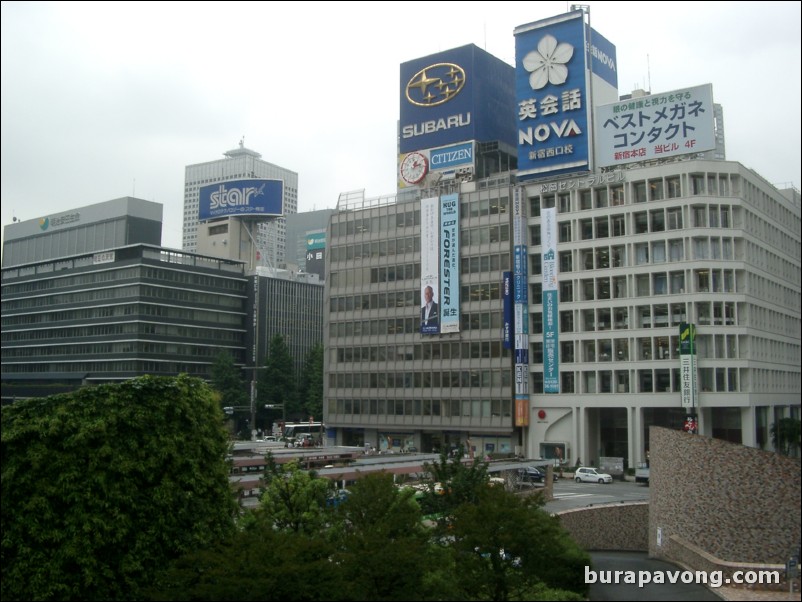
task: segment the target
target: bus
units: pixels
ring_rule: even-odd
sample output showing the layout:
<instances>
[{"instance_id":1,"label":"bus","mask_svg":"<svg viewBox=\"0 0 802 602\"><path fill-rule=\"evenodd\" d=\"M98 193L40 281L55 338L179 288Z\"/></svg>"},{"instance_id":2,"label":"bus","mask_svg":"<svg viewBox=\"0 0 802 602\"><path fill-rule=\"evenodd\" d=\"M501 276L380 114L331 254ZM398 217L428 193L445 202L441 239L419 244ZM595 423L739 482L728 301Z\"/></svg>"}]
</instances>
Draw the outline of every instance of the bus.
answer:
<instances>
[{"instance_id":1,"label":"bus","mask_svg":"<svg viewBox=\"0 0 802 602\"><path fill-rule=\"evenodd\" d=\"M309 422L285 423L284 427L283 436L286 441L293 442L300 434L305 433L310 434L315 438L319 437L322 439L324 435L325 425L321 422L307 421Z\"/></svg>"}]
</instances>

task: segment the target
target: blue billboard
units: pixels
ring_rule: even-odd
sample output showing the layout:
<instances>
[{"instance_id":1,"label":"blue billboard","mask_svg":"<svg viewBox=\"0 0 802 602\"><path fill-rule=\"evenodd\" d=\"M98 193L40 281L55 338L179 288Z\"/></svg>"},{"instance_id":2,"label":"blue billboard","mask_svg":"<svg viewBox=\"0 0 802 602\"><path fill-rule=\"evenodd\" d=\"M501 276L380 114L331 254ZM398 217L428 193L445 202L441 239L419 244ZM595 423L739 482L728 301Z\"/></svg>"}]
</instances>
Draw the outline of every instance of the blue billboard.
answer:
<instances>
[{"instance_id":1,"label":"blue billboard","mask_svg":"<svg viewBox=\"0 0 802 602\"><path fill-rule=\"evenodd\" d=\"M275 217L283 215L283 181L266 179L250 179L223 182L201 187L199 193L199 221L223 217L239 216L244 217Z\"/></svg>"},{"instance_id":2,"label":"blue billboard","mask_svg":"<svg viewBox=\"0 0 802 602\"><path fill-rule=\"evenodd\" d=\"M531 179L590 169L590 146L589 115L591 107L588 84L589 80L585 35L586 29L582 10L515 28L518 171L518 179Z\"/></svg>"},{"instance_id":3,"label":"blue billboard","mask_svg":"<svg viewBox=\"0 0 802 602\"><path fill-rule=\"evenodd\" d=\"M515 112L514 68L472 44L403 63L400 69L400 153L404 153L440 147L470 140L489 141L499 140L515 146Z\"/></svg>"}]
</instances>

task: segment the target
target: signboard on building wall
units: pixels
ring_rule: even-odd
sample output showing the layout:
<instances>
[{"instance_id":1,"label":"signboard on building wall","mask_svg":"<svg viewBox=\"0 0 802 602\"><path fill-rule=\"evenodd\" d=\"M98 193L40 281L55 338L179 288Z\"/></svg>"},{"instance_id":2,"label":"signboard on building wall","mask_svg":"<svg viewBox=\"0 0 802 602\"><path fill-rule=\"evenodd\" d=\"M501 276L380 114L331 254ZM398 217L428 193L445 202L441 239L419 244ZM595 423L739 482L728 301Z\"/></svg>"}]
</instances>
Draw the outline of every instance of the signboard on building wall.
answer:
<instances>
[{"instance_id":1,"label":"signboard on building wall","mask_svg":"<svg viewBox=\"0 0 802 602\"><path fill-rule=\"evenodd\" d=\"M421 299L421 334L436 334L440 332L439 311L439 302L440 282L439 278L440 260L439 232L440 224L439 197L428 197L421 200L421 287L420 291Z\"/></svg>"},{"instance_id":2,"label":"signboard on building wall","mask_svg":"<svg viewBox=\"0 0 802 602\"><path fill-rule=\"evenodd\" d=\"M325 278L325 255L326 237L325 232L313 232L306 235L306 259L305 268L306 272L317 274L323 279Z\"/></svg>"},{"instance_id":3,"label":"signboard on building wall","mask_svg":"<svg viewBox=\"0 0 802 602\"><path fill-rule=\"evenodd\" d=\"M518 180L530 179L590 169L590 112L588 56L586 50L586 28L583 11L573 11L556 17L517 27L515 31L518 168Z\"/></svg>"},{"instance_id":4,"label":"signboard on building wall","mask_svg":"<svg viewBox=\"0 0 802 602\"><path fill-rule=\"evenodd\" d=\"M406 153L401 153L398 158L398 189L414 187L425 188L433 186L442 180L452 179L459 180L468 175L473 175L475 168L475 144L472 140L464 143L433 149L424 149Z\"/></svg>"},{"instance_id":5,"label":"signboard on building wall","mask_svg":"<svg viewBox=\"0 0 802 602\"><path fill-rule=\"evenodd\" d=\"M459 198L457 193L436 197L429 197L421 200L421 241L420 332L424 334L455 333L460 331L460 288L459 231Z\"/></svg>"},{"instance_id":6,"label":"signboard on building wall","mask_svg":"<svg viewBox=\"0 0 802 602\"><path fill-rule=\"evenodd\" d=\"M691 408L696 406L697 390L697 375L696 352L695 340L696 336L695 325L688 323L681 323L679 327L680 378L680 386L682 407L687 408Z\"/></svg>"},{"instance_id":7,"label":"signboard on building wall","mask_svg":"<svg viewBox=\"0 0 802 602\"><path fill-rule=\"evenodd\" d=\"M431 149L472 140L486 141L499 140L509 144L514 144L514 123L511 118L515 100L513 85L515 69L478 47L471 44L402 63L400 69L400 98L399 149L401 153Z\"/></svg>"},{"instance_id":8,"label":"signboard on building wall","mask_svg":"<svg viewBox=\"0 0 802 602\"><path fill-rule=\"evenodd\" d=\"M278 217L283 215L283 181L268 179L248 179L227 181L201 187L199 193L199 217L200 221L224 217Z\"/></svg>"},{"instance_id":9,"label":"signboard on building wall","mask_svg":"<svg viewBox=\"0 0 802 602\"><path fill-rule=\"evenodd\" d=\"M557 279L558 271L556 246L557 242L557 217L556 208L541 209L541 235L542 257L543 346L544 382L544 393L559 393L558 301L558 284Z\"/></svg>"},{"instance_id":10,"label":"signboard on building wall","mask_svg":"<svg viewBox=\"0 0 802 602\"><path fill-rule=\"evenodd\" d=\"M716 148L712 88L711 84L623 100L598 107L596 115L596 153L597 165L604 167L711 150Z\"/></svg>"},{"instance_id":11,"label":"signboard on building wall","mask_svg":"<svg viewBox=\"0 0 802 602\"><path fill-rule=\"evenodd\" d=\"M519 186L513 189L513 248L514 252L513 277L514 325L515 381L515 426L529 426L529 331L528 308L528 270L526 236L527 231L526 224L527 220L525 200L526 196L524 188Z\"/></svg>"},{"instance_id":12,"label":"signboard on building wall","mask_svg":"<svg viewBox=\"0 0 802 602\"><path fill-rule=\"evenodd\" d=\"M459 200L457 192L452 194L444 195L440 198L440 286L441 290L440 333L455 333L460 331L460 282L459 275L460 269L459 246Z\"/></svg>"}]
</instances>

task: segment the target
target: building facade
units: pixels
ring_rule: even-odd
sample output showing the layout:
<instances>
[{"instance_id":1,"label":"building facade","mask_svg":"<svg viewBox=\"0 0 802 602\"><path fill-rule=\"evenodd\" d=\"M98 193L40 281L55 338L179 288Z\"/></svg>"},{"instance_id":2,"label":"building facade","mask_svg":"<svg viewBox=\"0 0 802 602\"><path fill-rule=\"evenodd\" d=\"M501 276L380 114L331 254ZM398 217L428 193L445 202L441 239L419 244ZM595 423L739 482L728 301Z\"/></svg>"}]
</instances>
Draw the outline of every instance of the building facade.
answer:
<instances>
[{"instance_id":1,"label":"building facade","mask_svg":"<svg viewBox=\"0 0 802 602\"><path fill-rule=\"evenodd\" d=\"M421 238L421 198L446 191L423 191L382 204L353 198L332 217L328 234L330 249L326 287L326 423L336 443L376 445L386 450L413 446L426 452L467 443L475 453L518 452L531 457L555 457L556 449L565 461L590 463L604 456L622 457L629 466L647 458L649 425L682 428L689 415L695 416L700 433L758 447L770 447L769 427L781 416L800 416L800 192L778 189L738 163L691 159L629 165L603 173L517 184L513 173L458 185L459 204L460 332L427 336L420 328ZM522 188L527 210L529 361L529 409L526 420L516 420L514 398L514 357L502 344L504 320L502 272L513 269L511 202L517 186ZM559 309L559 393L544 393L540 225L542 210L556 208ZM679 326L695 324L698 390L692 408L682 406Z\"/></svg>"},{"instance_id":2,"label":"building facade","mask_svg":"<svg viewBox=\"0 0 802 602\"><path fill-rule=\"evenodd\" d=\"M246 363L246 345L248 284L242 263L139 244L65 256L2 269L2 396L4 402L23 397L34 397L72 390L83 385L126 379L147 374L173 376L183 372L209 380L214 359L221 350L228 351L239 366Z\"/></svg>"},{"instance_id":3,"label":"building facade","mask_svg":"<svg viewBox=\"0 0 802 602\"><path fill-rule=\"evenodd\" d=\"M27 220L14 222L4 228L2 267L46 261L79 253L88 253L137 243L161 245L163 209L161 204L131 197L124 197L118 199Z\"/></svg>"},{"instance_id":4,"label":"building facade","mask_svg":"<svg viewBox=\"0 0 802 602\"><path fill-rule=\"evenodd\" d=\"M207 254L247 261L251 244L255 243L259 251L258 263L253 265L264 265L276 268L284 268L286 261L286 225L284 217L263 220L254 231L243 223L243 218L232 217L201 223L199 219L201 188L213 184L245 179L274 179L283 181L283 215L298 213L298 177L297 173L262 160L259 153L247 148L240 142L239 147L225 152L223 159L186 166L185 171L185 183L182 246L183 250L191 252L202 251Z\"/></svg>"}]
</instances>

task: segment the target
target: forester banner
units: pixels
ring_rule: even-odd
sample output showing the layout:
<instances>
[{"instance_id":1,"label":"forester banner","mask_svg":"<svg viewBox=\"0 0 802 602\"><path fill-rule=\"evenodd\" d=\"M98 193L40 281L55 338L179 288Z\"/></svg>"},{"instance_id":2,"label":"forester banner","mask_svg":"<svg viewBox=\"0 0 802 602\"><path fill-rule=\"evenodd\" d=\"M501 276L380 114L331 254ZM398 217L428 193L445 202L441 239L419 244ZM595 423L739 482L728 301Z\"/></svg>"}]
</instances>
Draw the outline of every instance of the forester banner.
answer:
<instances>
[{"instance_id":1,"label":"forester banner","mask_svg":"<svg viewBox=\"0 0 802 602\"><path fill-rule=\"evenodd\" d=\"M421 199L421 311L421 334L436 334L440 332L439 300L440 284L439 280L440 258L439 232L440 222L439 197L431 197Z\"/></svg>"},{"instance_id":2,"label":"forester banner","mask_svg":"<svg viewBox=\"0 0 802 602\"><path fill-rule=\"evenodd\" d=\"M544 393L559 393L558 322L558 296L556 251L557 237L557 227L556 208L541 209L541 240L542 254L543 336Z\"/></svg>"},{"instance_id":3,"label":"forester banner","mask_svg":"<svg viewBox=\"0 0 802 602\"><path fill-rule=\"evenodd\" d=\"M440 308L440 333L454 333L460 331L460 306L459 301L460 293L459 272L460 268L459 251L459 200L457 193L442 196L440 200L440 269L439 278L441 291Z\"/></svg>"}]
</instances>

